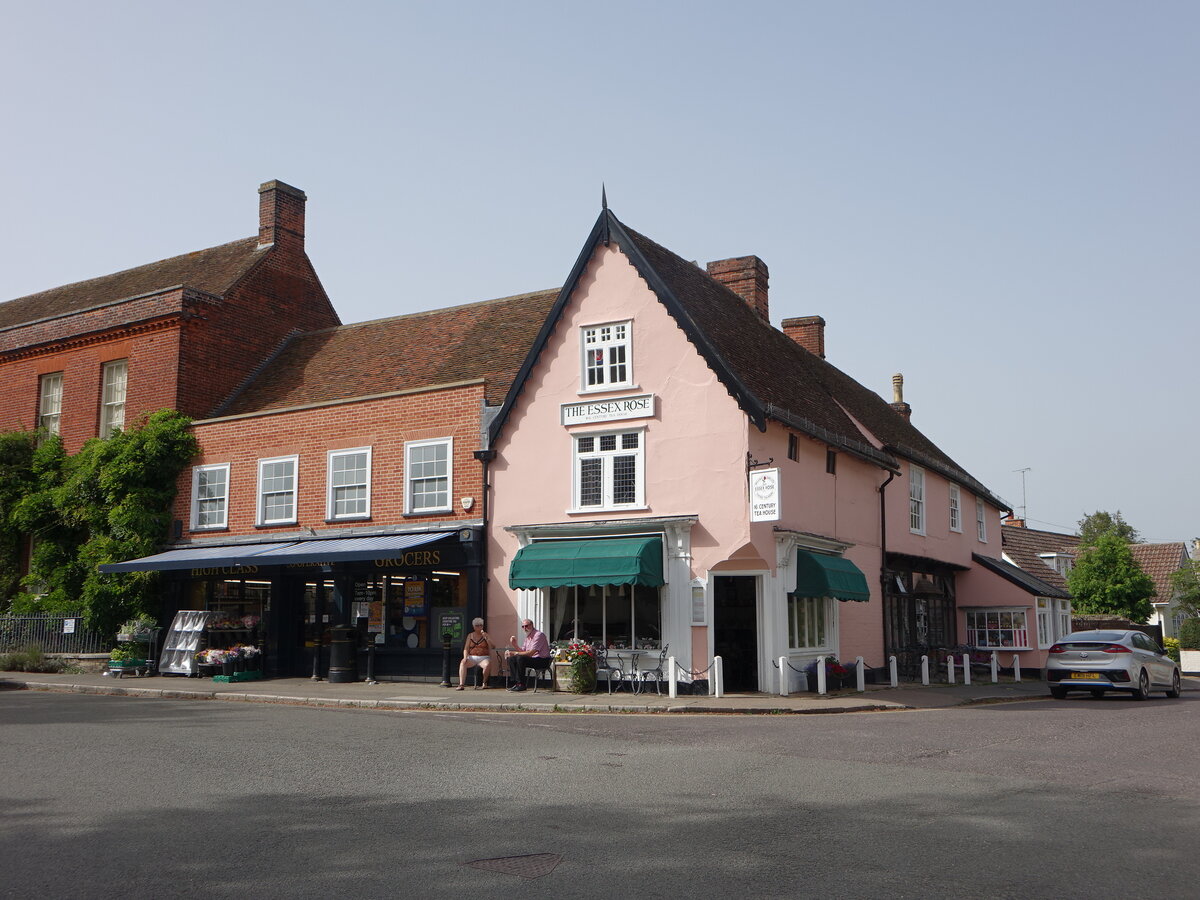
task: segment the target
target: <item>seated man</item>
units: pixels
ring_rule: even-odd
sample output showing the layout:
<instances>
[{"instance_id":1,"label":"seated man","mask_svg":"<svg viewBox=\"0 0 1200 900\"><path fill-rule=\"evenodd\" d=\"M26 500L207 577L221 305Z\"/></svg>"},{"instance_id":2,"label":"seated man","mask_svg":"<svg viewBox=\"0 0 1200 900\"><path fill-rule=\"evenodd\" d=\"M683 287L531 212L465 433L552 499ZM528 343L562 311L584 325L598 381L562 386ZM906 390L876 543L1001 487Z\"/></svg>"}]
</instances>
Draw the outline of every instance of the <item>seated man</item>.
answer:
<instances>
[{"instance_id":1,"label":"seated man","mask_svg":"<svg viewBox=\"0 0 1200 900\"><path fill-rule=\"evenodd\" d=\"M524 619L521 624L526 637L518 649L515 638L510 637L509 642L513 649L506 650L505 656L513 683L508 687L509 691L525 691L525 673L527 668L542 670L548 669L551 662L549 643L544 633L537 630L530 619Z\"/></svg>"},{"instance_id":2,"label":"seated man","mask_svg":"<svg viewBox=\"0 0 1200 900\"><path fill-rule=\"evenodd\" d=\"M464 642L464 649L459 671L459 683L456 690L464 690L468 669L478 665L481 669L480 683L475 689L483 689L487 687L491 666L491 656L493 645L489 635L484 630L484 619L476 618L472 621L473 629Z\"/></svg>"}]
</instances>

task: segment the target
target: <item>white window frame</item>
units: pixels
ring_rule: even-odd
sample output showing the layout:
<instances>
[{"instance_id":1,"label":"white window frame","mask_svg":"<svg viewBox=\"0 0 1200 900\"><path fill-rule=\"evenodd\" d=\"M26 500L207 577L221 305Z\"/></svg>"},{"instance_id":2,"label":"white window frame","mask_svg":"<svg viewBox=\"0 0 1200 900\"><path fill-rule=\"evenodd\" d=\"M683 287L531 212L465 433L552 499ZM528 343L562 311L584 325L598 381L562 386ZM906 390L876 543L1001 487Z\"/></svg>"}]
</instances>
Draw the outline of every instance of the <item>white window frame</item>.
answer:
<instances>
[{"instance_id":1,"label":"white window frame","mask_svg":"<svg viewBox=\"0 0 1200 900\"><path fill-rule=\"evenodd\" d=\"M192 468L191 514L190 529L195 531L224 529L228 528L229 495L230 491L230 463L199 465ZM216 471L224 471L224 492L220 497L212 496L200 498L200 481L202 474ZM200 524L202 499L211 501L220 500L221 504L221 521Z\"/></svg>"},{"instance_id":2,"label":"white window frame","mask_svg":"<svg viewBox=\"0 0 1200 900\"><path fill-rule=\"evenodd\" d=\"M987 532L986 513L984 501L980 498L976 498L976 513L977 535L979 541L983 543L987 543Z\"/></svg>"},{"instance_id":3,"label":"white window frame","mask_svg":"<svg viewBox=\"0 0 1200 900\"><path fill-rule=\"evenodd\" d=\"M632 364L632 319L580 327L580 393L588 393L632 387L634 383ZM623 377L614 377L614 367L623 366ZM592 355L598 352L602 357L596 361Z\"/></svg>"},{"instance_id":4,"label":"white window frame","mask_svg":"<svg viewBox=\"0 0 1200 900\"><path fill-rule=\"evenodd\" d=\"M909 472L909 510L910 520L909 527L911 533L922 535L926 534L925 501L925 471L920 467L910 463Z\"/></svg>"},{"instance_id":5,"label":"white window frame","mask_svg":"<svg viewBox=\"0 0 1200 900\"><path fill-rule=\"evenodd\" d=\"M39 400L38 427L48 435L60 435L63 386L63 371L43 374L39 378Z\"/></svg>"},{"instance_id":6,"label":"white window frame","mask_svg":"<svg viewBox=\"0 0 1200 900\"><path fill-rule=\"evenodd\" d=\"M1051 599L1043 597L1036 597L1037 636L1039 649L1047 649L1055 642L1055 612L1054 603Z\"/></svg>"},{"instance_id":7,"label":"white window frame","mask_svg":"<svg viewBox=\"0 0 1200 900\"><path fill-rule=\"evenodd\" d=\"M959 486L955 484L949 484L949 525L950 531L957 533L962 533L961 498L961 492Z\"/></svg>"},{"instance_id":8,"label":"white window frame","mask_svg":"<svg viewBox=\"0 0 1200 900\"><path fill-rule=\"evenodd\" d=\"M295 524L298 520L298 455L292 455L258 460L257 496L256 505L256 523L260 525ZM268 465L291 462L291 474L292 484L290 492L274 491L272 495L290 493L292 500L292 516L284 518L266 519L265 514L266 505L264 501L264 468Z\"/></svg>"},{"instance_id":9,"label":"white window frame","mask_svg":"<svg viewBox=\"0 0 1200 900\"><path fill-rule=\"evenodd\" d=\"M119 359L104 363L102 367L101 389L100 438L107 439L115 432L124 428L128 380L128 359Z\"/></svg>"},{"instance_id":10,"label":"white window frame","mask_svg":"<svg viewBox=\"0 0 1200 900\"><path fill-rule=\"evenodd\" d=\"M404 499L406 515L418 515L451 512L453 508L453 468L454 462L453 437L405 442L405 462ZM415 480L412 474L414 467L413 454L416 449L444 444L446 448L446 470L444 476L446 480L445 503L440 505L419 507L415 507L413 485ZM431 477L438 478L443 476L422 476L422 481Z\"/></svg>"},{"instance_id":11,"label":"white window frame","mask_svg":"<svg viewBox=\"0 0 1200 900\"><path fill-rule=\"evenodd\" d=\"M371 508L372 448L368 447L333 450L328 452L327 473L327 500L326 517L327 521L337 521L370 518ZM365 473L363 481L352 484L335 485L334 459L359 455L365 455ZM363 510L350 513L337 514L338 488L361 487L365 494Z\"/></svg>"},{"instance_id":12,"label":"white window frame","mask_svg":"<svg viewBox=\"0 0 1200 900\"><path fill-rule=\"evenodd\" d=\"M1027 650L1032 649L1029 640L1028 615L1026 609L1021 607L988 607L984 608L964 608L966 639L968 644L979 649L994 650L1005 652ZM1004 615L1009 614L1013 616L1020 616L1022 624L1018 627L1014 625L1005 629L998 625L994 628L989 627L986 622L982 629L972 625L972 616ZM991 631L1009 631L1013 633L1013 641L1012 645L992 644L977 640L980 631L985 633ZM1022 643L1017 642L1018 633L1023 639Z\"/></svg>"},{"instance_id":13,"label":"white window frame","mask_svg":"<svg viewBox=\"0 0 1200 900\"><path fill-rule=\"evenodd\" d=\"M1060 639L1073 631L1072 616L1072 607L1070 599L1057 599L1055 603L1056 631L1055 635L1056 639Z\"/></svg>"},{"instance_id":14,"label":"white window frame","mask_svg":"<svg viewBox=\"0 0 1200 900\"><path fill-rule=\"evenodd\" d=\"M801 597L793 593L787 593L787 640L790 651L808 653L832 650L838 646L838 601L832 598L819 598ZM816 644L800 644L799 639L803 630L810 630L815 627L824 629L824 641ZM823 617L823 620L813 623L813 618ZM806 624L801 622L801 616L808 620Z\"/></svg>"},{"instance_id":15,"label":"white window frame","mask_svg":"<svg viewBox=\"0 0 1200 900\"><path fill-rule=\"evenodd\" d=\"M645 454L646 432L644 428L625 428L617 430L592 431L571 434L573 483L572 494L572 512L588 512L645 508ZM614 502L614 462L616 457L634 456L634 475L635 481L634 498L631 502L621 503ZM583 461L589 459L601 459L601 503L584 505L582 501L583 479L581 469ZM601 439L610 436L616 437L616 446L610 450L602 450L598 448ZM625 435L637 435L637 448L624 448ZM580 451L580 441L593 439L595 449Z\"/></svg>"}]
</instances>

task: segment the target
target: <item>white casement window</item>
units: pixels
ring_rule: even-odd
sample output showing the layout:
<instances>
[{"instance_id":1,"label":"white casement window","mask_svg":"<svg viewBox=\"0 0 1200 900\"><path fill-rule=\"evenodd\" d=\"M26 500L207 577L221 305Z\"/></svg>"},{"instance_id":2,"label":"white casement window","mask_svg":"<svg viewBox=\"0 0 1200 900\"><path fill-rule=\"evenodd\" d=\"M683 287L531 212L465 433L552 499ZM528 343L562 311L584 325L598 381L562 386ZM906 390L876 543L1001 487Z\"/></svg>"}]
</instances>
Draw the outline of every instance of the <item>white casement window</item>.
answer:
<instances>
[{"instance_id":1,"label":"white casement window","mask_svg":"<svg viewBox=\"0 0 1200 900\"><path fill-rule=\"evenodd\" d=\"M326 516L329 520L370 517L370 494L371 448L357 448L355 449L330 451L328 463L328 492Z\"/></svg>"},{"instance_id":2,"label":"white casement window","mask_svg":"<svg viewBox=\"0 0 1200 900\"><path fill-rule=\"evenodd\" d=\"M575 508L579 510L610 509L644 506L644 431L626 432L575 436L575 483L574 494Z\"/></svg>"},{"instance_id":3,"label":"white casement window","mask_svg":"<svg viewBox=\"0 0 1200 900\"><path fill-rule=\"evenodd\" d=\"M949 487L949 526L951 531L961 533L962 529L961 508L961 495L959 486L952 483Z\"/></svg>"},{"instance_id":4,"label":"white casement window","mask_svg":"<svg viewBox=\"0 0 1200 900\"><path fill-rule=\"evenodd\" d=\"M909 481L910 497L910 531L917 534L925 534L925 471L916 465L910 465Z\"/></svg>"},{"instance_id":5,"label":"white casement window","mask_svg":"<svg viewBox=\"0 0 1200 900\"><path fill-rule=\"evenodd\" d=\"M616 585L593 585L549 588L547 636L552 641L566 641L577 637L597 643L612 650L638 649L643 650L658 650L661 646L662 622L662 590L657 587Z\"/></svg>"},{"instance_id":6,"label":"white casement window","mask_svg":"<svg viewBox=\"0 0 1200 900\"><path fill-rule=\"evenodd\" d=\"M200 465L193 468L191 529L196 530L226 528L228 524L229 476L230 464Z\"/></svg>"},{"instance_id":7,"label":"white casement window","mask_svg":"<svg viewBox=\"0 0 1200 900\"><path fill-rule=\"evenodd\" d=\"M127 360L116 360L104 364L102 371L102 391L100 437L106 439L124 427L127 384Z\"/></svg>"},{"instance_id":8,"label":"white casement window","mask_svg":"<svg viewBox=\"0 0 1200 900\"><path fill-rule=\"evenodd\" d=\"M44 374L40 379L38 427L47 435L56 435L60 433L63 381L63 372Z\"/></svg>"},{"instance_id":9,"label":"white casement window","mask_svg":"<svg viewBox=\"0 0 1200 900\"><path fill-rule=\"evenodd\" d=\"M451 510L452 485L452 439L443 439L406 443L405 448L406 467L405 492L405 509L408 514L447 512Z\"/></svg>"},{"instance_id":10,"label":"white casement window","mask_svg":"<svg viewBox=\"0 0 1200 900\"><path fill-rule=\"evenodd\" d=\"M1074 557L1072 554L1058 553L1042 553L1038 555L1048 566L1054 569L1064 578L1067 576L1074 566Z\"/></svg>"},{"instance_id":11,"label":"white casement window","mask_svg":"<svg viewBox=\"0 0 1200 900\"><path fill-rule=\"evenodd\" d=\"M261 525L296 523L297 477L296 473L298 456L278 458L259 460L258 473L258 490L257 523Z\"/></svg>"},{"instance_id":12,"label":"white casement window","mask_svg":"<svg viewBox=\"0 0 1200 900\"><path fill-rule=\"evenodd\" d=\"M827 649L833 646L833 625L836 615L834 605L837 601L827 598L800 597L794 594L788 594L788 636L790 650L818 650Z\"/></svg>"},{"instance_id":13,"label":"white casement window","mask_svg":"<svg viewBox=\"0 0 1200 900\"><path fill-rule=\"evenodd\" d=\"M581 328L582 352L582 391L591 391L630 386L633 384L631 359L631 322L621 322Z\"/></svg>"},{"instance_id":14,"label":"white casement window","mask_svg":"<svg viewBox=\"0 0 1200 900\"><path fill-rule=\"evenodd\" d=\"M1042 649L1047 649L1052 645L1055 639L1054 628L1053 603L1049 598L1037 597L1037 625L1038 647Z\"/></svg>"},{"instance_id":15,"label":"white casement window","mask_svg":"<svg viewBox=\"0 0 1200 900\"><path fill-rule=\"evenodd\" d=\"M1073 631L1072 616L1072 610L1070 600L1066 599L1060 599L1055 602L1057 621L1057 626L1056 639L1060 639Z\"/></svg>"},{"instance_id":16,"label":"white casement window","mask_svg":"<svg viewBox=\"0 0 1200 900\"><path fill-rule=\"evenodd\" d=\"M987 535L986 512L985 505L982 499L976 498L976 505L977 531L978 541L987 543Z\"/></svg>"},{"instance_id":17,"label":"white casement window","mask_svg":"<svg viewBox=\"0 0 1200 900\"><path fill-rule=\"evenodd\" d=\"M966 611L967 643L974 647L985 649L1022 650L1029 649L1025 609L979 609Z\"/></svg>"}]
</instances>

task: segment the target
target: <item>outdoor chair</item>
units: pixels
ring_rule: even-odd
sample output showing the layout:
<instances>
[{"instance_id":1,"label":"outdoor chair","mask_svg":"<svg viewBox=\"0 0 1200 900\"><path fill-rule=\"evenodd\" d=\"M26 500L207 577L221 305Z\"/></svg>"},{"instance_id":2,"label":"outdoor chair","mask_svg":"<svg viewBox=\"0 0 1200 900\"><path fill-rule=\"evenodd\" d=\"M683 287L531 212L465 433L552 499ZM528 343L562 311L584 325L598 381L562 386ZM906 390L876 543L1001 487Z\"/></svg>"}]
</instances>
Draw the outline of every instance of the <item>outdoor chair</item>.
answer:
<instances>
[{"instance_id":1,"label":"outdoor chair","mask_svg":"<svg viewBox=\"0 0 1200 900\"><path fill-rule=\"evenodd\" d=\"M618 657L610 661L607 649L600 647L596 647L596 666L597 680L603 674L606 679L609 693L613 693L613 681L615 676L618 688L626 676Z\"/></svg>"},{"instance_id":2,"label":"outdoor chair","mask_svg":"<svg viewBox=\"0 0 1200 900\"><path fill-rule=\"evenodd\" d=\"M643 669L640 674L644 686L647 681L654 680L656 685L656 693L661 695L661 687L662 681L668 678L666 672L669 644L664 644L661 649L659 655L656 665L651 668Z\"/></svg>"}]
</instances>

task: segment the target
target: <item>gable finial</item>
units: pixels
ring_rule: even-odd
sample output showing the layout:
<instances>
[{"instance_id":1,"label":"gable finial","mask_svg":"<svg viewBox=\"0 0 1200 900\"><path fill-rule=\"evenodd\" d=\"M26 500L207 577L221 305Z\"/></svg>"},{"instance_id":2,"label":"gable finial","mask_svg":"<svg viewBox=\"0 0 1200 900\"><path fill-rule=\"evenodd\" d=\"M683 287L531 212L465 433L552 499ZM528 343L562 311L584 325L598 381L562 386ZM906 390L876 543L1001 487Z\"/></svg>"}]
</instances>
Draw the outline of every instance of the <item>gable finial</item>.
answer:
<instances>
[{"instance_id":1,"label":"gable finial","mask_svg":"<svg viewBox=\"0 0 1200 900\"><path fill-rule=\"evenodd\" d=\"M605 185L602 181L602 216L604 221L602 239L605 246L608 246L610 242L609 221L608 220L609 216Z\"/></svg>"},{"instance_id":2,"label":"gable finial","mask_svg":"<svg viewBox=\"0 0 1200 900\"><path fill-rule=\"evenodd\" d=\"M606 189L604 184L602 181L602 209L607 211L608 207L606 195Z\"/></svg>"}]
</instances>

